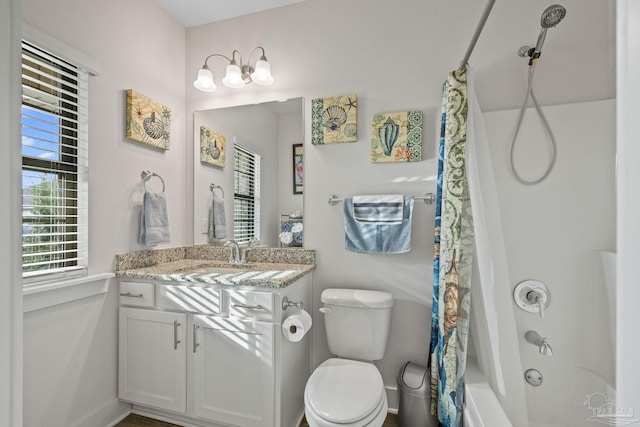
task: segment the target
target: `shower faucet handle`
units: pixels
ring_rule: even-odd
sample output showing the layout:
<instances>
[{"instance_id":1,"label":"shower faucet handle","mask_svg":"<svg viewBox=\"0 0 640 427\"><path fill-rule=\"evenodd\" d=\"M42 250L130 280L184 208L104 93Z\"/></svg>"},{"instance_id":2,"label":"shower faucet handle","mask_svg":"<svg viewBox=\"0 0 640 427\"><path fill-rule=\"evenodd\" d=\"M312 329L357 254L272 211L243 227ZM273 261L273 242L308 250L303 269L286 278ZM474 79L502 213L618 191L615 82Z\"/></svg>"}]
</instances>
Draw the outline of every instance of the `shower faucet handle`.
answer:
<instances>
[{"instance_id":1,"label":"shower faucet handle","mask_svg":"<svg viewBox=\"0 0 640 427\"><path fill-rule=\"evenodd\" d=\"M531 303L537 305L539 310L539 314L541 318L544 318L544 309L546 298L546 293L542 293L537 290L532 290L527 293L527 300Z\"/></svg>"},{"instance_id":2,"label":"shower faucet handle","mask_svg":"<svg viewBox=\"0 0 640 427\"><path fill-rule=\"evenodd\" d=\"M515 287L513 293L514 302L523 310L533 313L538 313L542 319L544 318L545 312L549 305L550 301L550 294L546 286L542 282L535 280L524 280Z\"/></svg>"}]
</instances>

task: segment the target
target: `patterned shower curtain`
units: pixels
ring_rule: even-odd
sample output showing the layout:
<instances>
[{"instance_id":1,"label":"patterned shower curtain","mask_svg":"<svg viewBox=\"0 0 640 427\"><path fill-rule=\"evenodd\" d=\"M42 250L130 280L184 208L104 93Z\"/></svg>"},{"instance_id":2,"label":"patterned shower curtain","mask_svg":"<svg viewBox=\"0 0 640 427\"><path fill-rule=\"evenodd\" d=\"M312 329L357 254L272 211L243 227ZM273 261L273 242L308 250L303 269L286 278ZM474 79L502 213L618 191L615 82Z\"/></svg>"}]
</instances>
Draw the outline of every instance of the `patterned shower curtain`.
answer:
<instances>
[{"instance_id":1,"label":"patterned shower curtain","mask_svg":"<svg viewBox=\"0 0 640 427\"><path fill-rule=\"evenodd\" d=\"M464 391L464 382L469 324L470 288L474 244L473 239L473 224L465 163L467 104L467 69L461 68L450 73L443 90L441 130L439 147L435 234L431 340L431 413L437 416L444 427L461 426Z\"/></svg>"}]
</instances>

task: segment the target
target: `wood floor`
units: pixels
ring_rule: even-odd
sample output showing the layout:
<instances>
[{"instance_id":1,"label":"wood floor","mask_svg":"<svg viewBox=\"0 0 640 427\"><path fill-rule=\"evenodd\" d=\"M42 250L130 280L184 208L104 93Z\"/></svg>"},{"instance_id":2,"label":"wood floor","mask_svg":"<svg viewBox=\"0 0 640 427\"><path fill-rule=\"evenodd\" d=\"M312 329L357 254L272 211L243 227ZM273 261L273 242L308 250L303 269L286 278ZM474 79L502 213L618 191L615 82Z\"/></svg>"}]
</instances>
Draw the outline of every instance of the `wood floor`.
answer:
<instances>
[{"instance_id":1,"label":"wood floor","mask_svg":"<svg viewBox=\"0 0 640 427\"><path fill-rule=\"evenodd\" d=\"M156 420L138 415L134 414L130 414L130 415L116 425L115 427L178 427L177 425L161 421Z\"/></svg>"},{"instance_id":2,"label":"wood floor","mask_svg":"<svg viewBox=\"0 0 640 427\"><path fill-rule=\"evenodd\" d=\"M138 415L134 414L131 414L122 421L118 423L115 427L180 427L176 425L156 420ZM382 427L397 427L397 416L389 413ZM309 427L305 419L303 420L299 427Z\"/></svg>"}]
</instances>

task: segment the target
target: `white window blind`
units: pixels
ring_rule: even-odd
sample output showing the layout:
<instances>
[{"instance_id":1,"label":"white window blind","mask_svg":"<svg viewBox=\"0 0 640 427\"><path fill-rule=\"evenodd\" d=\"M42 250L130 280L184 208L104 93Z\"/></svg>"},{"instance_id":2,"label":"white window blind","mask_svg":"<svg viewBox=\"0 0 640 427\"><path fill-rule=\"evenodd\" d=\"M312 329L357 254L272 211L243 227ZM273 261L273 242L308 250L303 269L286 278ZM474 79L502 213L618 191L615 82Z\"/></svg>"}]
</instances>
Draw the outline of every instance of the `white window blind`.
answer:
<instances>
[{"instance_id":1,"label":"white window blind","mask_svg":"<svg viewBox=\"0 0 640 427\"><path fill-rule=\"evenodd\" d=\"M234 144L234 239L239 243L247 243L253 238L260 240L260 156L253 152L239 145Z\"/></svg>"},{"instance_id":2,"label":"white window blind","mask_svg":"<svg viewBox=\"0 0 640 427\"><path fill-rule=\"evenodd\" d=\"M23 41L22 46L22 241L23 252L22 259L23 276L26 283L76 275L85 274L88 258L88 72L33 45Z\"/></svg>"}]
</instances>

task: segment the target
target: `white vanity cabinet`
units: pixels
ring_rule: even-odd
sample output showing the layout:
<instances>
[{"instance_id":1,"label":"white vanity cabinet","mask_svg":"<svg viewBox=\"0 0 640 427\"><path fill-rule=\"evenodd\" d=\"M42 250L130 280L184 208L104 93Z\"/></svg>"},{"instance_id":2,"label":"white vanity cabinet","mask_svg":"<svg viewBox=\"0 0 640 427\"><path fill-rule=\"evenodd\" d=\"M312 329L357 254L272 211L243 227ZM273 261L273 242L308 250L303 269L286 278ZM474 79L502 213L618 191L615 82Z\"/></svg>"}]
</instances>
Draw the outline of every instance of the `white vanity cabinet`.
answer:
<instances>
[{"instance_id":1,"label":"white vanity cabinet","mask_svg":"<svg viewBox=\"0 0 640 427\"><path fill-rule=\"evenodd\" d=\"M307 334L302 341L295 343L286 340L281 331L282 321L298 309L294 307L282 308L283 298L304 303L305 310L310 307L310 274L283 288L270 288L210 285L176 282L148 281L155 296L138 297L140 284L133 284L121 278L119 393L121 399L132 403L134 411L146 415L202 427L296 427L304 411L303 393L305 384L311 370L310 361L311 336Z\"/></svg>"},{"instance_id":2,"label":"white vanity cabinet","mask_svg":"<svg viewBox=\"0 0 640 427\"><path fill-rule=\"evenodd\" d=\"M275 324L266 322L241 320L234 318L212 317L196 315L194 321L194 412L196 416L219 421L236 426L251 427L274 427L275 392L274 394L275 378L274 359L275 347L274 336Z\"/></svg>"},{"instance_id":3,"label":"white vanity cabinet","mask_svg":"<svg viewBox=\"0 0 640 427\"><path fill-rule=\"evenodd\" d=\"M183 413L186 407L186 336L187 318L186 314L127 307L121 307L119 318L119 397L124 400Z\"/></svg>"}]
</instances>

